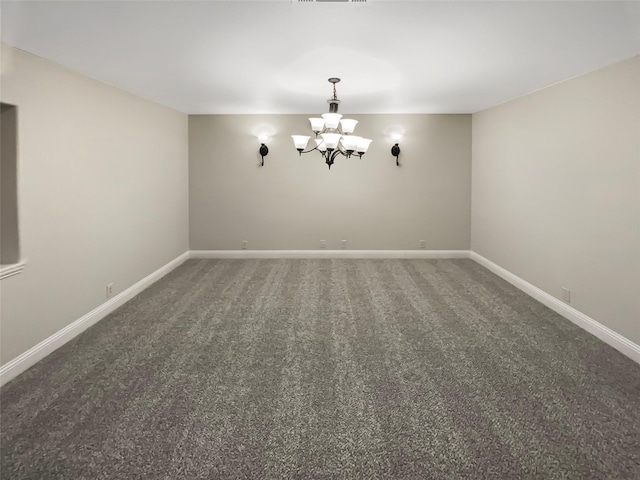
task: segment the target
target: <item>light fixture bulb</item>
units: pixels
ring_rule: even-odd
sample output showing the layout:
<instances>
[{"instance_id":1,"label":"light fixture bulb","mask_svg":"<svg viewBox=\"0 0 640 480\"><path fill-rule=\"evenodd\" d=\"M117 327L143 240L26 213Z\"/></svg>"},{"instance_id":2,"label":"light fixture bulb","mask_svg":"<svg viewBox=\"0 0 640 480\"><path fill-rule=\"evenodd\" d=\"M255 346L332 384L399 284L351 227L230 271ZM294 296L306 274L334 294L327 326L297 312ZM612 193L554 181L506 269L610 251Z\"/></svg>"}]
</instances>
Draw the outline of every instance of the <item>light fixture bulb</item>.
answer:
<instances>
[{"instance_id":1,"label":"light fixture bulb","mask_svg":"<svg viewBox=\"0 0 640 480\"><path fill-rule=\"evenodd\" d=\"M269 136L267 135L260 135L259 134L258 139L261 143L267 143L269 140Z\"/></svg>"},{"instance_id":2,"label":"light fixture bulb","mask_svg":"<svg viewBox=\"0 0 640 480\"><path fill-rule=\"evenodd\" d=\"M397 133L392 135L392 139L397 142L402 139L402 134L399 134Z\"/></svg>"}]
</instances>

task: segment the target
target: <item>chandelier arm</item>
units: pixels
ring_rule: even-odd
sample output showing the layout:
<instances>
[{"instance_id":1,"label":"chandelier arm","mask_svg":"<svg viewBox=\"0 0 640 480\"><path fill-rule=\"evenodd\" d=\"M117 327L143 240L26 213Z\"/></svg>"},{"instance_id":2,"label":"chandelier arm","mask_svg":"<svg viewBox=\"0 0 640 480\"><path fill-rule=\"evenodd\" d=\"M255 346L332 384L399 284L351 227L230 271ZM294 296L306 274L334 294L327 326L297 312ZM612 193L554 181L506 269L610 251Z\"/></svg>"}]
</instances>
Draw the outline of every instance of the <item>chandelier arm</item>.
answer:
<instances>
[{"instance_id":1,"label":"chandelier arm","mask_svg":"<svg viewBox=\"0 0 640 480\"><path fill-rule=\"evenodd\" d=\"M316 147L310 149L306 151L301 151L300 150L299 155L309 153L316 150L321 151L318 149L318 145L314 146ZM316 139L318 136L318 134L316 134Z\"/></svg>"},{"instance_id":2,"label":"chandelier arm","mask_svg":"<svg viewBox=\"0 0 640 480\"><path fill-rule=\"evenodd\" d=\"M320 151L319 150L317 146L313 148L306 151L299 152L300 154L304 154L312 152L316 150Z\"/></svg>"},{"instance_id":3,"label":"chandelier arm","mask_svg":"<svg viewBox=\"0 0 640 480\"><path fill-rule=\"evenodd\" d=\"M335 160L338 154L340 154L346 157L346 153L345 153L341 150L338 148L333 151L331 155L331 162L333 163Z\"/></svg>"}]
</instances>

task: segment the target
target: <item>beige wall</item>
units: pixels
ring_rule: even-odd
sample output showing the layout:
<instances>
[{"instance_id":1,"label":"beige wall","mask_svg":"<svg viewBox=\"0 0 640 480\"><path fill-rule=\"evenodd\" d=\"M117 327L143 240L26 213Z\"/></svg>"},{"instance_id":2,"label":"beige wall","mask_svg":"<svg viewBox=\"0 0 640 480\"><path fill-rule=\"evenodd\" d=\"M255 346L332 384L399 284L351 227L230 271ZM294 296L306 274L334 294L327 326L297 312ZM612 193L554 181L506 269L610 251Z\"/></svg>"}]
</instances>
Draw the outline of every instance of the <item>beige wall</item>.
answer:
<instances>
[{"instance_id":1,"label":"beige wall","mask_svg":"<svg viewBox=\"0 0 640 480\"><path fill-rule=\"evenodd\" d=\"M471 115L344 115L360 120L355 133L375 140L363 159L339 157L330 171L316 151L299 157L292 143L291 134L311 134L307 115L201 115L189 117L190 159L190 249L240 249L242 240L247 240L249 249L305 250L318 249L320 239L327 240L326 249L339 249L341 240L346 238L349 249L418 249L420 240L426 240L426 249L468 249L470 240ZM395 127L405 129L399 168L390 153L391 139L384 133ZM254 135L265 129L274 132L264 167L259 167L258 142Z\"/></svg>"},{"instance_id":2,"label":"beige wall","mask_svg":"<svg viewBox=\"0 0 640 480\"><path fill-rule=\"evenodd\" d=\"M90 311L105 301L105 286L113 281L115 295L188 250L188 127L187 116L79 75L42 59L2 45L1 100L18 106L19 217L22 255L27 262L23 273L1 280L1 362L5 363Z\"/></svg>"},{"instance_id":3,"label":"beige wall","mask_svg":"<svg viewBox=\"0 0 640 480\"><path fill-rule=\"evenodd\" d=\"M561 298L561 287L571 289L571 306L640 345L640 56L626 61L568 81L473 115L472 250L556 297Z\"/></svg>"}]
</instances>

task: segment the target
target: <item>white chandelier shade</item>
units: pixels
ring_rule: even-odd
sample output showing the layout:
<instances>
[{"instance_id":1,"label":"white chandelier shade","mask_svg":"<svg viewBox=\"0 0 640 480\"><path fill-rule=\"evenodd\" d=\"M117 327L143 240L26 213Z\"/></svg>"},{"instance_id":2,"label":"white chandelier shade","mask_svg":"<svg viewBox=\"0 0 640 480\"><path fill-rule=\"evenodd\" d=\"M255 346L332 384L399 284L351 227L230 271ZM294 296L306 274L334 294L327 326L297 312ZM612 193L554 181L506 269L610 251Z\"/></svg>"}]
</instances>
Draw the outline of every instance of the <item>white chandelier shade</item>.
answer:
<instances>
[{"instance_id":1,"label":"white chandelier shade","mask_svg":"<svg viewBox=\"0 0 640 480\"><path fill-rule=\"evenodd\" d=\"M324 144L327 150L333 150L337 147L342 135L338 133L325 133L320 135L324 139Z\"/></svg>"},{"instance_id":2,"label":"white chandelier shade","mask_svg":"<svg viewBox=\"0 0 640 480\"><path fill-rule=\"evenodd\" d=\"M361 139L358 144L357 151L360 152L366 153L372 141L371 139L361 138Z\"/></svg>"},{"instance_id":3,"label":"white chandelier shade","mask_svg":"<svg viewBox=\"0 0 640 480\"><path fill-rule=\"evenodd\" d=\"M351 134L353 133L358 122L357 120L349 119L341 119L340 123L343 133L347 134Z\"/></svg>"},{"instance_id":4,"label":"white chandelier shade","mask_svg":"<svg viewBox=\"0 0 640 480\"><path fill-rule=\"evenodd\" d=\"M351 152L356 151L359 144L362 139L361 137L353 135L343 135L341 141L344 149Z\"/></svg>"},{"instance_id":5,"label":"white chandelier shade","mask_svg":"<svg viewBox=\"0 0 640 480\"><path fill-rule=\"evenodd\" d=\"M358 121L353 119L340 119L341 115L335 114L324 114L322 118L309 118L311 128L314 133L318 133L324 130L325 128L330 129L337 129L337 124L334 119L338 117L341 129L344 134L352 134Z\"/></svg>"},{"instance_id":6,"label":"white chandelier shade","mask_svg":"<svg viewBox=\"0 0 640 480\"><path fill-rule=\"evenodd\" d=\"M310 136L298 135L292 135L292 136L296 149L300 150L304 150L305 149L310 138Z\"/></svg>"},{"instance_id":7,"label":"white chandelier shade","mask_svg":"<svg viewBox=\"0 0 640 480\"><path fill-rule=\"evenodd\" d=\"M309 118L309 120L311 124L311 128L313 132L317 134L318 133L324 129L324 119L322 118Z\"/></svg>"},{"instance_id":8,"label":"white chandelier shade","mask_svg":"<svg viewBox=\"0 0 640 480\"><path fill-rule=\"evenodd\" d=\"M342 115L341 114L333 113L326 113L321 115L324 120L326 129L337 129L339 124L342 117Z\"/></svg>"}]
</instances>

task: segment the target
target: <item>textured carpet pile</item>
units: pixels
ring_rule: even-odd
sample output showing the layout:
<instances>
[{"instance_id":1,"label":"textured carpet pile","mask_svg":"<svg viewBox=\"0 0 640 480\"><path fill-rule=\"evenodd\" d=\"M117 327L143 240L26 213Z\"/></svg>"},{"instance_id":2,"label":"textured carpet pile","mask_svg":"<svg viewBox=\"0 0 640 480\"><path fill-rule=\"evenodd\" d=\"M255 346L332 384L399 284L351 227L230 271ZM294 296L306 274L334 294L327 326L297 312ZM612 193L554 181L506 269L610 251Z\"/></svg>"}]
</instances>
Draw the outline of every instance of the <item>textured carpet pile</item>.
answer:
<instances>
[{"instance_id":1,"label":"textured carpet pile","mask_svg":"<svg viewBox=\"0 0 640 480\"><path fill-rule=\"evenodd\" d=\"M1 479L14 479L617 479L640 479L640 367L470 260L191 260L1 389Z\"/></svg>"}]
</instances>

